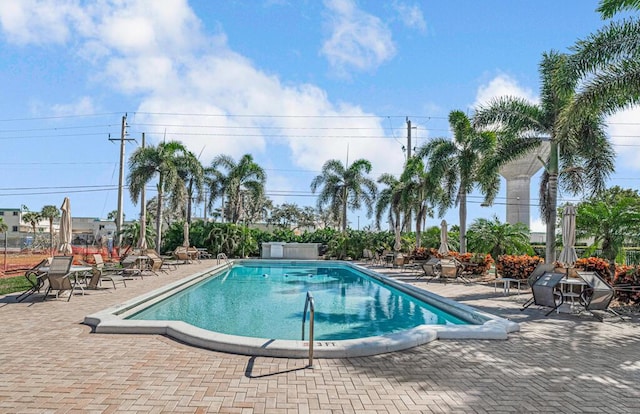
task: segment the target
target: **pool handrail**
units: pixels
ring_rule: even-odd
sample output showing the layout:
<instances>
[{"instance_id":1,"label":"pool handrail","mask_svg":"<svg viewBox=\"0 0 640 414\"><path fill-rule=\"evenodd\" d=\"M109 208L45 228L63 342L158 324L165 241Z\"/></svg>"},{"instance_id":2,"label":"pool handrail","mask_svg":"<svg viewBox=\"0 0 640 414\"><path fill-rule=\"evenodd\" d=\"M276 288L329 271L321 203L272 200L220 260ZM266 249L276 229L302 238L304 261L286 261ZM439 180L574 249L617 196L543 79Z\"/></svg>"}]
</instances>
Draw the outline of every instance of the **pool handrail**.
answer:
<instances>
[{"instance_id":1,"label":"pool handrail","mask_svg":"<svg viewBox=\"0 0 640 414\"><path fill-rule=\"evenodd\" d=\"M307 310L309 309L309 361L308 366L313 369L313 353L314 331L314 315L315 311L314 300L313 295L308 291L306 295L305 303L303 312L302 321L302 339L304 342L305 330L305 326Z\"/></svg>"}]
</instances>

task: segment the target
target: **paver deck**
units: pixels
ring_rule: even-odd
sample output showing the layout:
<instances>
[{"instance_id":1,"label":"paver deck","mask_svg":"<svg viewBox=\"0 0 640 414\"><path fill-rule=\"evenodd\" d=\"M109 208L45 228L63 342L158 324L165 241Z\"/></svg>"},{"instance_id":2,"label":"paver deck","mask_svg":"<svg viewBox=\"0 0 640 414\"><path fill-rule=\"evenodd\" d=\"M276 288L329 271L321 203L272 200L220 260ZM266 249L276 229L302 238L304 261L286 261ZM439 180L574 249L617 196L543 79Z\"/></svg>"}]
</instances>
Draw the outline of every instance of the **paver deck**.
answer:
<instances>
[{"instance_id":1,"label":"paver deck","mask_svg":"<svg viewBox=\"0 0 640 414\"><path fill-rule=\"evenodd\" d=\"M528 295L506 297L494 292L493 285L451 283L446 285L418 280L415 284L464 303L521 323L521 332L510 336L507 341L441 340L406 351L362 358L315 360L315 369L306 369L307 360L266 358L226 354L195 348L161 336L93 334L82 322L84 316L129 299L211 265L206 260L201 263L180 266L175 272L129 281L126 288L87 291L85 296L74 296L69 302L58 300L15 302L15 295L0 296L0 413L80 412L299 413L404 413L587 412L640 413L640 327L636 316L623 322L612 319L601 323L590 317L555 313L545 318L544 312L534 306L521 313L519 308ZM408 272L395 272L394 276L413 283L413 276Z\"/></svg>"}]
</instances>

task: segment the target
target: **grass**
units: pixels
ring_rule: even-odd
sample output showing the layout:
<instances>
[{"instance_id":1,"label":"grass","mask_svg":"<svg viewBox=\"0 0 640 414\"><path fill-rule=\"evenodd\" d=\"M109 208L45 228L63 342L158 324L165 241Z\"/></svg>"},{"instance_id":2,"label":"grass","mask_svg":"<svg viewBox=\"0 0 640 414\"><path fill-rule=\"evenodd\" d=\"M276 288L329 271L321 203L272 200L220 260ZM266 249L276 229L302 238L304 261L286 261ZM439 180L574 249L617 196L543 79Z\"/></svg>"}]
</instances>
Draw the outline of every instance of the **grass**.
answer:
<instances>
[{"instance_id":1,"label":"grass","mask_svg":"<svg viewBox=\"0 0 640 414\"><path fill-rule=\"evenodd\" d=\"M5 278L0 278L0 295L24 291L31 287L29 283L23 275L13 277Z\"/></svg>"}]
</instances>

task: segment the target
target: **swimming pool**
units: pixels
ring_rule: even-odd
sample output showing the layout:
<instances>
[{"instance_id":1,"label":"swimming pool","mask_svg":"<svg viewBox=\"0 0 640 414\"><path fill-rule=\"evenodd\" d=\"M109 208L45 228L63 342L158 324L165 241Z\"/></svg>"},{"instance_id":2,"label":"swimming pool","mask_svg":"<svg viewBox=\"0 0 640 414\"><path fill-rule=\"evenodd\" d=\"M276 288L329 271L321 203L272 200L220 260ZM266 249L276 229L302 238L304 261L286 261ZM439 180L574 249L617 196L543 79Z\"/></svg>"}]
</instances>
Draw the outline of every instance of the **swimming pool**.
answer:
<instances>
[{"instance_id":1,"label":"swimming pool","mask_svg":"<svg viewBox=\"0 0 640 414\"><path fill-rule=\"evenodd\" d=\"M285 266L272 262L262 261L239 264L157 303L129 317L136 320L166 320L183 321L206 330L240 336L275 339L296 340L301 339L301 324L306 293L310 292L314 296L315 308L315 340L340 340L379 336L414 328L421 325L446 324L468 324L468 322L340 263L290 263Z\"/></svg>"},{"instance_id":2,"label":"swimming pool","mask_svg":"<svg viewBox=\"0 0 640 414\"><path fill-rule=\"evenodd\" d=\"M314 348L316 357L347 357L369 355L409 348L437 339L464 338L507 339L507 333L519 330L517 324L476 310L347 262L312 261L243 260L234 262L233 267L222 265L184 279L119 306L85 317L85 323L94 327L94 332L111 333L150 333L163 334L200 347L241 354L289 357L306 357L309 343L300 339L305 292L312 292L315 298L316 320ZM275 303L268 303L264 297L275 297Z\"/></svg>"}]
</instances>

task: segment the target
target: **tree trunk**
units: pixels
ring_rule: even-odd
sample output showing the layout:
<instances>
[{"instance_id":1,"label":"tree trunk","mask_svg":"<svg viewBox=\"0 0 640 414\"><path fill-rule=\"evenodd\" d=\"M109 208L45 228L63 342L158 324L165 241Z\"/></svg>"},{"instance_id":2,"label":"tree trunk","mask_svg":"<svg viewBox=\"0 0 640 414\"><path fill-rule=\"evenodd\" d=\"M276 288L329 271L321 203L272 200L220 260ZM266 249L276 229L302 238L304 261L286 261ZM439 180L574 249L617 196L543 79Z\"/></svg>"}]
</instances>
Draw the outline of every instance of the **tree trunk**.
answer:
<instances>
[{"instance_id":1,"label":"tree trunk","mask_svg":"<svg viewBox=\"0 0 640 414\"><path fill-rule=\"evenodd\" d=\"M49 221L50 227L49 225L50 233L50 254L52 255L54 254L53 237L53 218L51 217L50 216Z\"/></svg>"},{"instance_id":2,"label":"tree trunk","mask_svg":"<svg viewBox=\"0 0 640 414\"><path fill-rule=\"evenodd\" d=\"M548 213L546 219L546 243L545 262L551 264L555 262L555 236L557 213L557 197L558 167L558 145L553 139L550 143L550 156L548 168L548 173L549 177L548 182L548 200L547 209Z\"/></svg>"},{"instance_id":3,"label":"tree trunk","mask_svg":"<svg viewBox=\"0 0 640 414\"><path fill-rule=\"evenodd\" d=\"M347 223L347 190L346 185L343 189L342 210L342 233L344 234L346 233Z\"/></svg>"},{"instance_id":4,"label":"tree trunk","mask_svg":"<svg viewBox=\"0 0 640 414\"><path fill-rule=\"evenodd\" d=\"M156 215L156 250L161 254L161 240L162 236L161 232L162 228L162 212L163 194L162 190L163 180L162 176L160 176L158 184L157 206Z\"/></svg>"},{"instance_id":5,"label":"tree trunk","mask_svg":"<svg viewBox=\"0 0 640 414\"><path fill-rule=\"evenodd\" d=\"M467 215L466 194L464 188L463 183L461 183L459 194L459 225L460 231L459 240L460 244L459 253L462 254L466 253L466 219Z\"/></svg>"},{"instance_id":6,"label":"tree trunk","mask_svg":"<svg viewBox=\"0 0 640 414\"><path fill-rule=\"evenodd\" d=\"M191 212L192 208L192 200L193 182L194 181L190 180L187 193L188 197L187 203L186 220L188 224L191 224L192 218Z\"/></svg>"}]
</instances>

